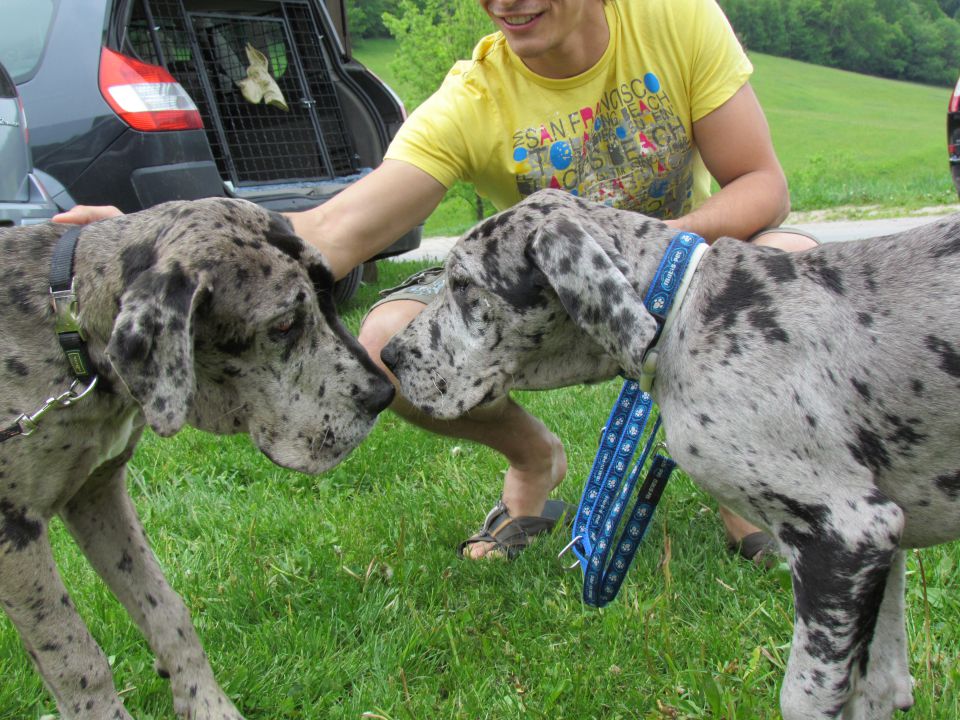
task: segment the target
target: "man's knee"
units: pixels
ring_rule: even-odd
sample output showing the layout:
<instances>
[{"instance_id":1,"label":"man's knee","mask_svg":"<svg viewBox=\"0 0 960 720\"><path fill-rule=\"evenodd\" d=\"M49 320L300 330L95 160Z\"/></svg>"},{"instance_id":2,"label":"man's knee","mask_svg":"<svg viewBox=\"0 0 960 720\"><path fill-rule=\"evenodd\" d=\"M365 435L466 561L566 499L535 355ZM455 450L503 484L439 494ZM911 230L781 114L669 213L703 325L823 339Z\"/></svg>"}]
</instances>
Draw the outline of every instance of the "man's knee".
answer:
<instances>
[{"instance_id":1,"label":"man's knee","mask_svg":"<svg viewBox=\"0 0 960 720\"><path fill-rule=\"evenodd\" d=\"M370 356L379 366L384 367L380 357L380 352L393 336L401 330L427 306L422 303L410 300L398 300L384 303L373 308L363 320L357 339Z\"/></svg>"},{"instance_id":2,"label":"man's knee","mask_svg":"<svg viewBox=\"0 0 960 720\"><path fill-rule=\"evenodd\" d=\"M760 246L767 246L786 251L793 252L805 250L815 247L820 244L814 237L806 233L783 228L767 230L757 234L749 241L753 244Z\"/></svg>"}]
</instances>

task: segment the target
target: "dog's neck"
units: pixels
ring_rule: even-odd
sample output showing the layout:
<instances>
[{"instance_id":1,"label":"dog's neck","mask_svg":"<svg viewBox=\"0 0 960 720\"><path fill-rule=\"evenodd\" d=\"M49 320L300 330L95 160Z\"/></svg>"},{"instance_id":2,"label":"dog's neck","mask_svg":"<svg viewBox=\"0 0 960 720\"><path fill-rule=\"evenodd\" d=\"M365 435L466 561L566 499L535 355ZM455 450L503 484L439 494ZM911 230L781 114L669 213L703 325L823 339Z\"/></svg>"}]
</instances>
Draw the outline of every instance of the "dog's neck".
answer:
<instances>
[{"instance_id":1,"label":"dog's neck","mask_svg":"<svg viewBox=\"0 0 960 720\"><path fill-rule=\"evenodd\" d=\"M135 264L128 246L122 242L127 233L135 232L138 219L135 215L101 221L83 228L76 246L73 265L73 283L77 298L79 323L87 339L88 350L94 362L102 371L110 366L102 355L109 340L120 305L120 299L125 286L124 274L129 273ZM149 241L145 241L142 249L147 255L150 245Z\"/></svg>"}]
</instances>

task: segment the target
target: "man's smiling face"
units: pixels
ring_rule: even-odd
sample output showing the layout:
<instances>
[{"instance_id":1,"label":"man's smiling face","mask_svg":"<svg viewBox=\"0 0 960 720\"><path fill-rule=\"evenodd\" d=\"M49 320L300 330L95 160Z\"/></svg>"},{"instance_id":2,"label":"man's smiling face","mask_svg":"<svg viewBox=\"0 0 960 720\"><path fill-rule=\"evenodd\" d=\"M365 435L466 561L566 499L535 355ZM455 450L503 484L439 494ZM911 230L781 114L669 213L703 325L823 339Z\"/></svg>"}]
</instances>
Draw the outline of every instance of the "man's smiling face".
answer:
<instances>
[{"instance_id":1,"label":"man's smiling face","mask_svg":"<svg viewBox=\"0 0 960 720\"><path fill-rule=\"evenodd\" d=\"M531 70L546 77L557 78L572 77L585 71L598 61L607 47L609 36L602 0L477 0L503 34L511 49Z\"/></svg>"}]
</instances>

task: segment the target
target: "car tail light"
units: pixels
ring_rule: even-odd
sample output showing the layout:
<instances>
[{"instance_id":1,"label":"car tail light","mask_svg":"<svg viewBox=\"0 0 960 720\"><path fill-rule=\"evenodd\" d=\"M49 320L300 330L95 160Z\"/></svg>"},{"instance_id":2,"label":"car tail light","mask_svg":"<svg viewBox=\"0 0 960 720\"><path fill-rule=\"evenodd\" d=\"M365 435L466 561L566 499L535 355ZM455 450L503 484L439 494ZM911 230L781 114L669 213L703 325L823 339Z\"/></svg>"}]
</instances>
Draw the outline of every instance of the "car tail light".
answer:
<instances>
[{"instance_id":1,"label":"car tail light","mask_svg":"<svg viewBox=\"0 0 960 720\"><path fill-rule=\"evenodd\" d=\"M111 50L105 47L102 51L99 73L99 84L102 95L115 112L134 129L148 132L196 129L203 128L203 123L196 106L186 91L164 68L144 63Z\"/></svg>"},{"instance_id":2,"label":"car tail light","mask_svg":"<svg viewBox=\"0 0 960 720\"><path fill-rule=\"evenodd\" d=\"M960 80L959 78L953 94L950 101L949 108L949 112L953 113L956 112L960 112Z\"/></svg>"}]
</instances>

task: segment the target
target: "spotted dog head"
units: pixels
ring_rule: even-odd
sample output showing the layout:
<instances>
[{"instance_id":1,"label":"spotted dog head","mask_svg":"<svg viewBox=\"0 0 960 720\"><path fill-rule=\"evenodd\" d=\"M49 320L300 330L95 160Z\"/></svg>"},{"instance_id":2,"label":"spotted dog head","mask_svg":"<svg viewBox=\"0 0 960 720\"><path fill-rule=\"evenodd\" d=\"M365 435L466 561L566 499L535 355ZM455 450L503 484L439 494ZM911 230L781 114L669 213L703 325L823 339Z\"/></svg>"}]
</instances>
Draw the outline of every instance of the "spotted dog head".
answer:
<instances>
[{"instance_id":1,"label":"spotted dog head","mask_svg":"<svg viewBox=\"0 0 960 720\"><path fill-rule=\"evenodd\" d=\"M441 418L456 417L515 389L546 389L610 378L620 370L636 377L644 351L654 335L656 324L644 307L636 277L652 278L656 265L646 272L646 266L656 262L670 240L670 232L662 223L631 213L583 201L559 191L542 191L475 227L455 245L446 262L447 281L442 297L423 312L382 350L382 359L400 380L402 394L425 412Z\"/></svg>"},{"instance_id":2,"label":"spotted dog head","mask_svg":"<svg viewBox=\"0 0 960 720\"><path fill-rule=\"evenodd\" d=\"M125 238L113 302L119 306L106 342L105 359L143 411L149 425L160 435L172 435L185 423L216 433L248 432L256 445L275 463L312 474L332 467L365 437L377 415L392 399L393 388L338 319L331 296L333 278L321 255L296 236L286 219L242 200L211 199L191 202L174 202L92 227L87 243L109 231ZM96 308L98 288L88 288L90 303Z\"/></svg>"}]
</instances>

